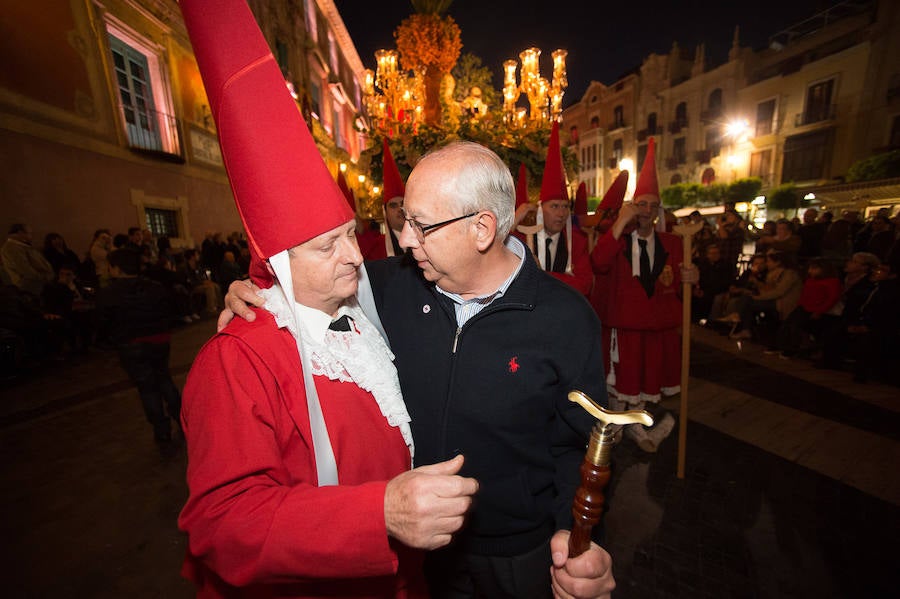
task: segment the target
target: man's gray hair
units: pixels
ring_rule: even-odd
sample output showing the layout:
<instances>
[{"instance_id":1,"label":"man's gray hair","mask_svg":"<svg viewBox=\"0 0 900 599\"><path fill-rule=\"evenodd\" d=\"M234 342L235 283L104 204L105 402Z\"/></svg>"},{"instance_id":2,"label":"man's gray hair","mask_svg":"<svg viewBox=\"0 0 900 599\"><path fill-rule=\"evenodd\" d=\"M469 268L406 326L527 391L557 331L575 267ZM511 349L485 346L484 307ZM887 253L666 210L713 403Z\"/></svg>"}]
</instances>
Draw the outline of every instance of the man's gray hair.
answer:
<instances>
[{"instance_id":1,"label":"man's gray hair","mask_svg":"<svg viewBox=\"0 0 900 599\"><path fill-rule=\"evenodd\" d=\"M497 154L491 150L477 143L465 141L454 141L447 145L426 154L419 162L444 161L457 167L447 174L452 184L448 186L451 193L450 200L457 209L460 215L483 210L492 212L497 217L497 239L505 241L513 224L515 203L515 186L510 170Z\"/></svg>"}]
</instances>

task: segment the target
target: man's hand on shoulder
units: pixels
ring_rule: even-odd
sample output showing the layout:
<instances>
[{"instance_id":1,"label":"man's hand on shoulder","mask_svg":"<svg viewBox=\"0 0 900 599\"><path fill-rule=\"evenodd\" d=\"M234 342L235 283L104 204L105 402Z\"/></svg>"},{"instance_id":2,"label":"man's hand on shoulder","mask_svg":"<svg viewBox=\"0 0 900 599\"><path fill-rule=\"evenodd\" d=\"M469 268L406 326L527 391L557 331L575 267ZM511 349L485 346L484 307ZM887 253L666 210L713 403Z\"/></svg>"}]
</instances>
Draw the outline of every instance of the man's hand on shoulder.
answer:
<instances>
[{"instance_id":1,"label":"man's hand on shoulder","mask_svg":"<svg viewBox=\"0 0 900 599\"><path fill-rule=\"evenodd\" d=\"M250 306L261 307L265 304L265 300L256 293L261 289L248 279L232 282L224 299L225 307L219 316L217 323L217 330L222 331L235 316L243 318L249 322L254 321L256 316Z\"/></svg>"},{"instance_id":2,"label":"man's hand on shoulder","mask_svg":"<svg viewBox=\"0 0 900 599\"><path fill-rule=\"evenodd\" d=\"M551 583L555 599L599 599L608 598L616 586L612 571L612 561L610 555L603 549L593 542L586 552L574 558L568 558L568 541L570 534L568 530L559 530L552 538L550 543L552 556L551 575Z\"/></svg>"}]
</instances>

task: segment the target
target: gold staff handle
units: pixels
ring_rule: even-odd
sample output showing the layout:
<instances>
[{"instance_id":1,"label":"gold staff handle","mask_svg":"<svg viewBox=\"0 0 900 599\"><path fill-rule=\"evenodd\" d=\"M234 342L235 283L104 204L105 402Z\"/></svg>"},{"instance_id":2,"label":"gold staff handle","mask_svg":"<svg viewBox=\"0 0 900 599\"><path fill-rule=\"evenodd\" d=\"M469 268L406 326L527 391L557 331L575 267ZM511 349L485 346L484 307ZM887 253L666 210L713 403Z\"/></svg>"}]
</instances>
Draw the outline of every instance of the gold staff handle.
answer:
<instances>
[{"instance_id":1,"label":"gold staff handle","mask_svg":"<svg viewBox=\"0 0 900 599\"><path fill-rule=\"evenodd\" d=\"M648 427L653 425L652 415L643 410L636 410L617 412L607 410L598 405L588 396L581 391L573 390L568 395L569 400L579 405L598 420L593 428L585 457L580 469L581 475L581 483L574 497L572 511L574 520L569 542L569 557L575 557L585 552L590 546L592 529L601 519L604 496L603 492L610 478L609 463L615 435L620 425L641 424Z\"/></svg>"}]
</instances>

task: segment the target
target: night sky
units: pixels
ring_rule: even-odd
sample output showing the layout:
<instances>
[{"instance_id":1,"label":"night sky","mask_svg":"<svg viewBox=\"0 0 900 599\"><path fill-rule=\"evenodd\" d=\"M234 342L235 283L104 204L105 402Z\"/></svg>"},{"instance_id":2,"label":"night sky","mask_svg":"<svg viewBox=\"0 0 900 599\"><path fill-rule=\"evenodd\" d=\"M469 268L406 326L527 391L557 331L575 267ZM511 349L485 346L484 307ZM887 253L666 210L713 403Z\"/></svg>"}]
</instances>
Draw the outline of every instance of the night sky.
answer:
<instances>
[{"instance_id":1,"label":"night sky","mask_svg":"<svg viewBox=\"0 0 900 599\"><path fill-rule=\"evenodd\" d=\"M725 2L672 0L665 1L593 0L589 2L566 0L538 2L531 0L455 0L448 12L462 29L462 52L472 52L494 71L493 87L499 90L502 86L502 61L511 58L518 60L519 51L531 46L541 47L541 73L549 79L551 75L551 51L560 47L568 50L567 67L569 87L564 100L565 107L580 100L591 80L610 84L640 65L648 53L667 53L674 41L693 50L698 43L706 42L708 65L725 62L735 26L740 25L742 46L765 47L770 36L836 3L822 0L758 0L736 3ZM375 49L394 46L393 31L413 10L409 0L384 0L380 3L357 0L335 0L365 67L375 69Z\"/></svg>"}]
</instances>

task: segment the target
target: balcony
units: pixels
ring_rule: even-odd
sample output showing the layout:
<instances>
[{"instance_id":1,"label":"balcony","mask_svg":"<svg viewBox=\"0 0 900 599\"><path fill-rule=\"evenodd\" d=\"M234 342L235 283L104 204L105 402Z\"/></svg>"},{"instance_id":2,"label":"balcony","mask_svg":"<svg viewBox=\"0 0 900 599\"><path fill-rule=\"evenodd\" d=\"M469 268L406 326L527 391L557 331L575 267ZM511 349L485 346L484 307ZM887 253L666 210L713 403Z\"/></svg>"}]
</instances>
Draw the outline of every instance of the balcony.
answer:
<instances>
[{"instance_id":1,"label":"balcony","mask_svg":"<svg viewBox=\"0 0 900 599\"><path fill-rule=\"evenodd\" d=\"M128 148L134 151L152 157L172 162L181 163L185 161L184 157L180 121L175 116L164 113L136 104L119 104L128 139Z\"/></svg>"},{"instance_id":2,"label":"balcony","mask_svg":"<svg viewBox=\"0 0 900 599\"><path fill-rule=\"evenodd\" d=\"M607 130L609 132L624 128L626 126L623 120L618 120L620 121L615 121L609 124Z\"/></svg>"},{"instance_id":3,"label":"balcony","mask_svg":"<svg viewBox=\"0 0 900 599\"><path fill-rule=\"evenodd\" d=\"M701 121L705 123L709 123L721 119L723 113L721 107L717 107L701 111Z\"/></svg>"},{"instance_id":4,"label":"balcony","mask_svg":"<svg viewBox=\"0 0 900 599\"><path fill-rule=\"evenodd\" d=\"M668 157L665 162L666 166L669 170L673 170L677 169L678 165L678 160L674 157Z\"/></svg>"},{"instance_id":5,"label":"balcony","mask_svg":"<svg viewBox=\"0 0 900 599\"><path fill-rule=\"evenodd\" d=\"M618 167L618 159L614 157L608 159L608 168L611 169L617 169Z\"/></svg>"},{"instance_id":6,"label":"balcony","mask_svg":"<svg viewBox=\"0 0 900 599\"><path fill-rule=\"evenodd\" d=\"M698 163L703 164L707 164L711 162L712 152L709 148L705 150L700 150L695 152L695 159Z\"/></svg>"},{"instance_id":7,"label":"balcony","mask_svg":"<svg viewBox=\"0 0 900 599\"><path fill-rule=\"evenodd\" d=\"M822 122L833 121L836 117L836 103L826 107L817 107L795 115L795 126L798 127Z\"/></svg>"},{"instance_id":8,"label":"balcony","mask_svg":"<svg viewBox=\"0 0 900 599\"><path fill-rule=\"evenodd\" d=\"M680 133L682 129L688 127L688 120L687 118L672 120L668 125L668 132L675 134Z\"/></svg>"}]
</instances>

